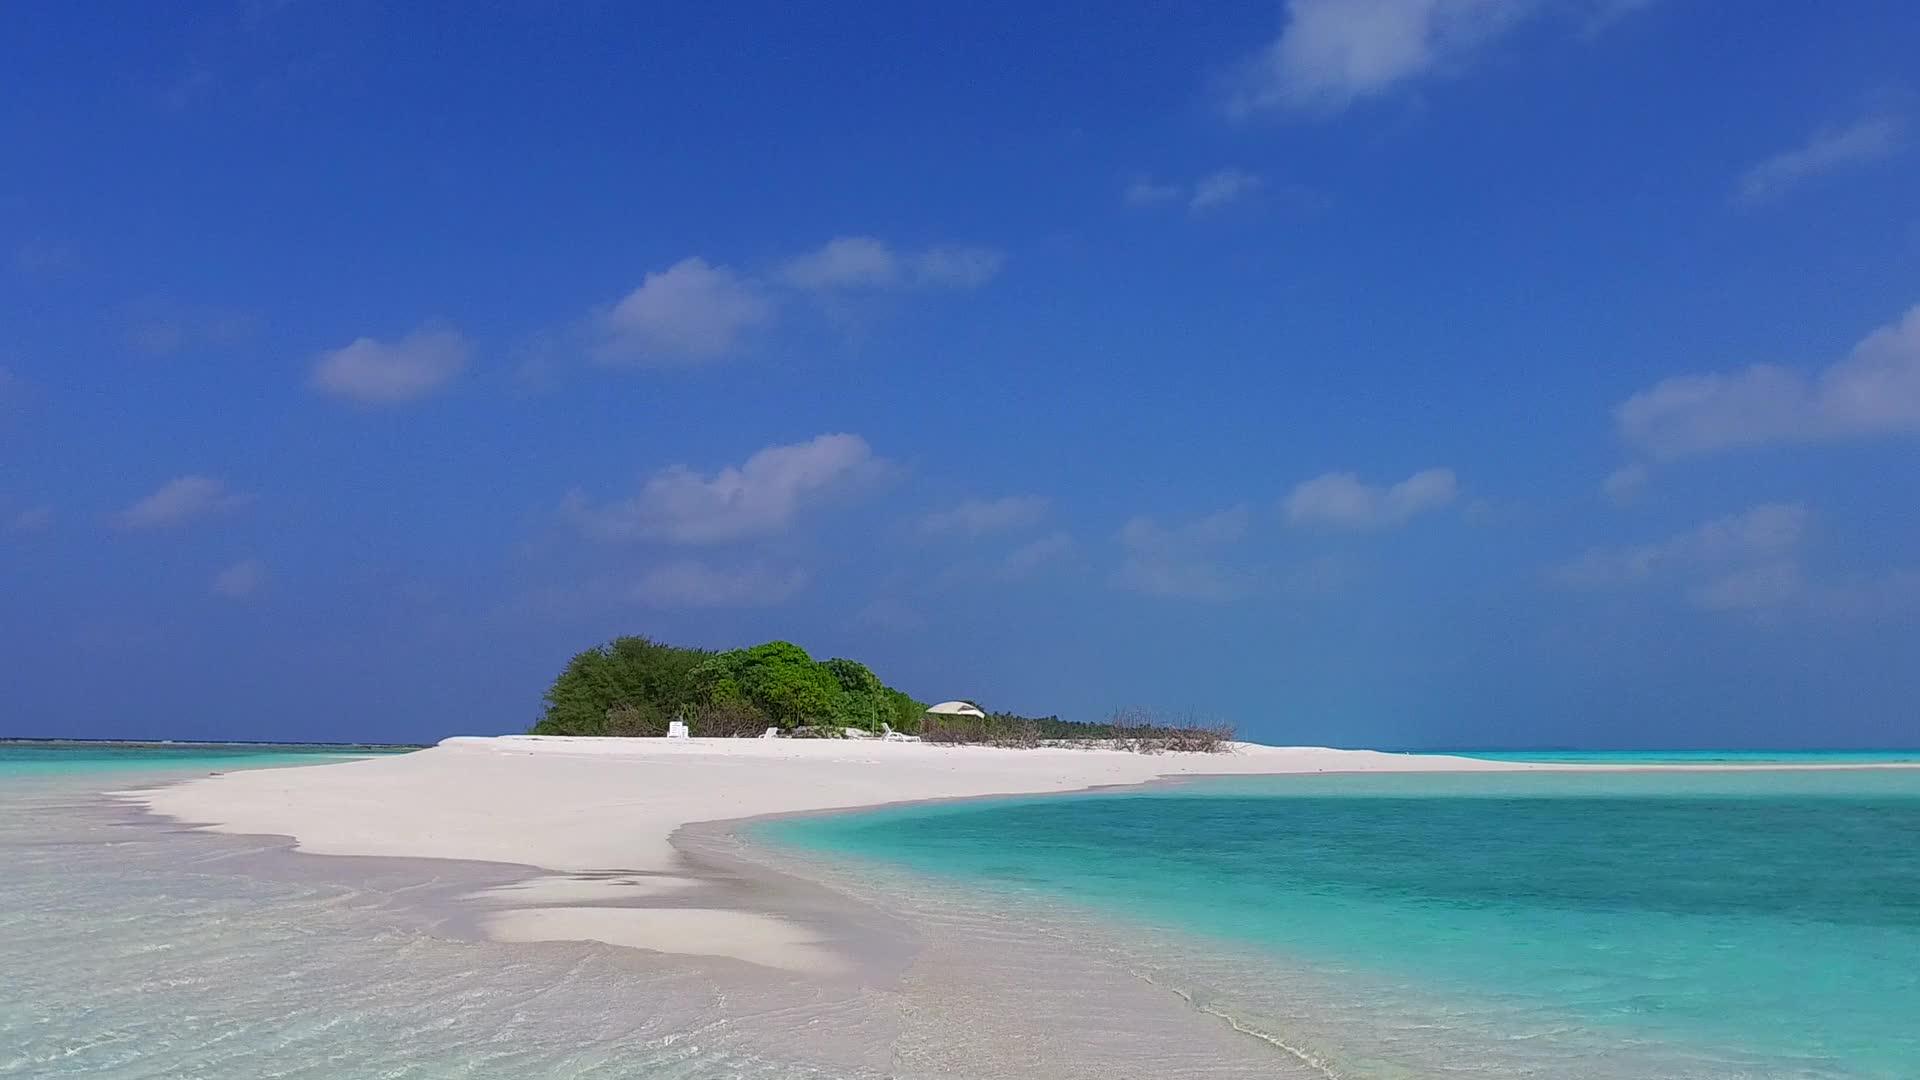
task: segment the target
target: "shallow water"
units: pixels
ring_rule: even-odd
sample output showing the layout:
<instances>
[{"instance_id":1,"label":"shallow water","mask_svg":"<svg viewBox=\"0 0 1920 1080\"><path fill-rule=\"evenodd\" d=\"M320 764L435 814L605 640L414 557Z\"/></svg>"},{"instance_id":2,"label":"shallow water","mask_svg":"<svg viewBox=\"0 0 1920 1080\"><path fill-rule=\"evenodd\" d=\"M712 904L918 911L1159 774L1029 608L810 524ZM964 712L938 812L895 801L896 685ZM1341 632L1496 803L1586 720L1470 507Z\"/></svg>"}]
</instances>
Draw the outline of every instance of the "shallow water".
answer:
<instances>
[{"instance_id":1,"label":"shallow water","mask_svg":"<svg viewBox=\"0 0 1920 1080\"><path fill-rule=\"evenodd\" d=\"M1619 765L1631 766L1646 765L1879 765L1920 763L1920 750L1800 750L1796 751L1704 749L1680 750L1530 750L1467 749L1436 752L1447 755L1504 761Z\"/></svg>"},{"instance_id":2,"label":"shallow water","mask_svg":"<svg viewBox=\"0 0 1920 1080\"><path fill-rule=\"evenodd\" d=\"M102 797L101 790L234 768L300 763L278 750L198 756L183 748L92 763L35 760L0 774L0 1078L260 1078L425 1080L752 1080L1048 1077L1052 1080L1207 1077L1227 1080L1313 1076L1074 940L1037 934L1027 922L960 906L945 916L912 904L911 961L825 982L725 961L698 961L588 943L500 944L474 938L470 893L531 876L529 868L430 860L317 857L291 852L285 839L194 833ZM783 903L819 892L704 856L688 861L688 876L720 879L727 890ZM898 919L841 896L843 934L869 938L900 933ZM724 827L709 842L721 854L742 850Z\"/></svg>"},{"instance_id":3,"label":"shallow water","mask_svg":"<svg viewBox=\"0 0 1920 1080\"><path fill-rule=\"evenodd\" d=\"M1811 773L1330 776L1199 782L1137 793L981 801L779 821L755 829L769 842L836 857L903 892L932 881L980 906L1027 911L1044 920L1135 927L1107 935L1141 972L1342 1076L1793 1077L1920 1077L1920 780L1920 771L1842 771Z\"/></svg>"},{"instance_id":4,"label":"shallow water","mask_svg":"<svg viewBox=\"0 0 1920 1080\"><path fill-rule=\"evenodd\" d=\"M525 876L520 868L423 860L331 858L292 854L282 838L224 836L186 831L99 797L101 789L227 769L345 760L348 754L189 747L129 750L87 747L16 754L0 772L0 1077L207 1078L247 1077L526 1080L537 1078L868 1077L861 1039L813 1040L778 1013L831 1017L846 1010L849 992L668 964L648 954L590 944L503 945L474 939L460 925L455 896ZM771 1016L762 1029L793 1036L786 1048L770 1057L751 1034L732 1030L727 1001L744 993Z\"/></svg>"},{"instance_id":5,"label":"shallow water","mask_svg":"<svg viewBox=\"0 0 1920 1080\"><path fill-rule=\"evenodd\" d=\"M329 745L271 744L58 742L0 741L0 784L15 786L31 780L66 777L86 778L115 772L134 780L143 773L173 776L231 769L313 764L353 759L377 752Z\"/></svg>"},{"instance_id":6,"label":"shallow water","mask_svg":"<svg viewBox=\"0 0 1920 1080\"><path fill-rule=\"evenodd\" d=\"M1916 856L1920 774L1879 772L1657 776L1329 777L1201 782L1119 794L988 801L684 830L688 874L776 904L833 902L846 936L907 936L909 957L835 983L585 943L506 945L474 939L468 893L528 876L527 868L422 860L325 858L291 853L285 839L193 833L99 796L100 790L213 771L330 760L277 748L81 749L0 764L0 1077L599 1078L899 1078L1369 1078L1913 1077L1913 1046ZM742 857L831 885L839 898L727 860Z\"/></svg>"}]
</instances>

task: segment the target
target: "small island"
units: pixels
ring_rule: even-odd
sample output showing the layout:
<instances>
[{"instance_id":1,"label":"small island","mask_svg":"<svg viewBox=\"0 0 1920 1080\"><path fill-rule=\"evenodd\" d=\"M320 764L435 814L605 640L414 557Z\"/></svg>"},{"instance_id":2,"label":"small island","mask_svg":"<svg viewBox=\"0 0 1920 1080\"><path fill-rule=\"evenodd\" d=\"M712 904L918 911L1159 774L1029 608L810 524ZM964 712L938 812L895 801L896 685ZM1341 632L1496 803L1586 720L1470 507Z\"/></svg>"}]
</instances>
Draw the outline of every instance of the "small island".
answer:
<instances>
[{"instance_id":1,"label":"small island","mask_svg":"<svg viewBox=\"0 0 1920 1080\"><path fill-rule=\"evenodd\" d=\"M1230 725L1167 720L1142 709L1124 709L1100 723L991 711L978 707L962 712L929 712L928 704L882 682L866 664L846 657L816 661L800 645L780 640L724 651L677 646L634 635L619 637L574 655L544 694L545 712L528 733L541 736L666 737L678 722L694 738L749 738L773 735L790 738L906 737L932 743L989 745L1016 748L1061 745L1101 746L1145 752L1220 752L1232 746L1234 731Z\"/></svg>"}]
</instances>

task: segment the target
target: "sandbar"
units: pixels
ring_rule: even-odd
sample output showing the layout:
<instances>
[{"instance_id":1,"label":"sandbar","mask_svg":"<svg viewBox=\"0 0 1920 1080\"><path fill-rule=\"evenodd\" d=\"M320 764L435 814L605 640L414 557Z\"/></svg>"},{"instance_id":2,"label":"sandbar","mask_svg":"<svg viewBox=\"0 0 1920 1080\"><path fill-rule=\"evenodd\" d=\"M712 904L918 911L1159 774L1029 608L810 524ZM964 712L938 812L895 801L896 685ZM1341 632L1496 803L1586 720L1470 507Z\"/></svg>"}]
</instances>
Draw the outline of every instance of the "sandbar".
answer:
<instances>
[{"instance_id":1,"label":"sandbar","mask_svg":"<svg viewBox=\"0 0 1920 1080\"><path fill-rule=\"evenodd\" d=\"M700 905L689 861L670 842L676 830L694 823L939 799L1062 792L1199 775L1532 770L1549 766L1441 756L1235 743L1229 753L1148 755L1117 750L1056 747L1009 749L869 740L604 739L502 736L453 738L416 753L302 767L227 772L121 795L178 822L222 833L287 835L299 851L312 854L473 860L533 867L525 881L469 896L479 928L499 941L587 940L680 955L729 958L780 970L829 973L845 967L817 932L775 912Z\"/></svg>"}]
</instances>

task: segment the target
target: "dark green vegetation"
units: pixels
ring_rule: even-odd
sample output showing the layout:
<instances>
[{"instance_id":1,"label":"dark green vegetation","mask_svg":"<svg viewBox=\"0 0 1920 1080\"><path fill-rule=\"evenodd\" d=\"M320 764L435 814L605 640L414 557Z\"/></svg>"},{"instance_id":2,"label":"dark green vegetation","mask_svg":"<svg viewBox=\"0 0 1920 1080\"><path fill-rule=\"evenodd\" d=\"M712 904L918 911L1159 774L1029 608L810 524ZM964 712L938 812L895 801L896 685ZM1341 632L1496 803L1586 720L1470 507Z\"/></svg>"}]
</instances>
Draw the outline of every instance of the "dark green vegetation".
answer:
<instances>
[{"instance_id":1,"label":"dark green vegetation","mask_svg":"<svg viewBox=\"0 0 1920 1080\"><path fill-rule=\"evenodd\" d=\"M723 652L678 647L630 635L575 655L545 694L546 712L531 733L554 735L662 736L674 718L684 719L692 736L755 737L771 726L796 734L838 733L846 727L879 733L883 723L900 732L915 732L926 706L903 692L887 687L862 662L846 659L815 661L799 646L779 641Z\"/></svg>"},{"instance_id":2,"label":"dark green vegetation","mask_svg":"<svg viewBox=\"0 0 1920 1080\"><path fill-rule=\"evenodd\" d=\"M546 693L546 712L531 732L540 735L660 737L678 717L695 737L756 737L772 726L791 738L839 738L849 729L880 733L883 726L937 743L1024 747L1051 745L1113 746L1140 752L1225 750L1233 737L1232 727L1167 722L1142 710L1123 710L1102 724L993 712L984 717L925 716L926 704L883 684L866 665L851 659L814 660L800 646L781 641L722 652L672 646L639 636L622 637L575 655Z\"/></svg>"},{"instance_id":3,"label":"dark green vegetation","mask_svg":"<svg viewBox=\"0 0 1920 1080\"><path fill-rule=\"evenodd\" d=\"M919 731L922 740L933 743L972 744L1022 748L1053 745L1109 746L1143 753L1178 752L1222 752L1234 739L1234 727L1223 724L1203 724L1189 721L1171 722L1145 710L1127 709L1115 713L1106 723L1063 721L1056 716L1026 717L1004 712L989 712L985 718L961 716L926 716Z\"/></svg>"}]
</instances>

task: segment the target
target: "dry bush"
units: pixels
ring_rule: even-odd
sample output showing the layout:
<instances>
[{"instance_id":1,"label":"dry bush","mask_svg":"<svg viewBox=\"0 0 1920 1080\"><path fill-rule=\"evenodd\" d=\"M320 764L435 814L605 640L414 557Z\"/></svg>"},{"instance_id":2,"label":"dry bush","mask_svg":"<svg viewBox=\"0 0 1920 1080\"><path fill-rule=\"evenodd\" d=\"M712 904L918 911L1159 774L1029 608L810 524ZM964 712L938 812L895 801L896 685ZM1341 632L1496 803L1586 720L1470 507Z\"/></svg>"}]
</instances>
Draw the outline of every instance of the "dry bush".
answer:
<instances>
[{"instance_id":1,"label":"dry bush","mask_svg":"<svg viewBox=\"0 0 1920 1080\"><path fill-rule=\"evenodd\" d=\"M929 714L923 717L920 729L920 736L923 742L939 744L983 744L986 740L986 722L977 718Z\"/></svg>"},{"instance_id":2,"label":"dry bush","mask_svg":"<svg viewBox=\"0 0 1920 1080\"><path fill-rule=\"evenodd\" d=\"M1029 722L1021 721L1001 727L995 734L991 742L993 746L1023 749L1030 749L1043 745L1037 726Z\"/></svg>"},{"instance_id":3,"label":"dry bush","mask_svg":"<svg viewBox=\"0 0 1920 1080\"><path fill-rule=\"evenodd\" d=\"M690 734L697 737L752 738L762 736L773 723L764 712L750 703L736 700L717 702L695 707L687 712L686 717Z\"/></svg>"},{"instance_id":4,"label":"dry bush","mask_svg":"<svg viewBox=\"0 0 1920 1080\"><path fill-rule=\"evenodd\" d=\"M664 737L667 733L669 721L655 707L645 703L619 703L608 709L606 715L605 734L610 736L633 737Z\"/></svg>"},{"instance_id":5,"label":"dry bush","mask_svg":"<svg viewBox=\"0 0 1920 1080\"><path fill-rule=\"evenodd\" d=\"M1229 724L1200 722L1191 718L1168 719L1144 709L1120 709L1107 723L1071 722L1048 718L1038 721L1009 714L991 714L986 718L929 714L922 722L920 736L924 742L949 745L979 745L1020 749L1050 746L1093 749L1111 748L1146 754L1173 753L1216 753L1230 751L1235 729Z\"/></svg>"},{"instance_id":6,"label":"dry bush","mask_svg":"<svg viewBox=\"0 0 1920 1080\"><path fill-rule=\"evenodd\" d=\"M953 745L980 745L1011 748L1034 748L1043 744L1037 725L1027 721L1004 721L994 718L942 715L927 715L921 722L920 737L924 742Z\"/></svg>"},{"instance_id":7,"label":"dry bush","mask_svg":"<svg viewBox=\"0 0 1920 1080\"><path fill-rule=\"evenodd\" d=\"M1170 752L1199 753L1217 753L1229 750L1235 734L1232 724L1203 723L1192 717L1167 718L1146 709L1129 708L1117 711L1109 720L1112 742L1116 748L1147 754Z\"/></svg>"}]
</instances>

